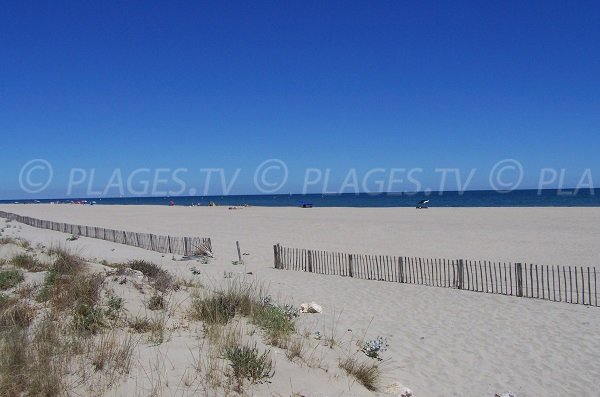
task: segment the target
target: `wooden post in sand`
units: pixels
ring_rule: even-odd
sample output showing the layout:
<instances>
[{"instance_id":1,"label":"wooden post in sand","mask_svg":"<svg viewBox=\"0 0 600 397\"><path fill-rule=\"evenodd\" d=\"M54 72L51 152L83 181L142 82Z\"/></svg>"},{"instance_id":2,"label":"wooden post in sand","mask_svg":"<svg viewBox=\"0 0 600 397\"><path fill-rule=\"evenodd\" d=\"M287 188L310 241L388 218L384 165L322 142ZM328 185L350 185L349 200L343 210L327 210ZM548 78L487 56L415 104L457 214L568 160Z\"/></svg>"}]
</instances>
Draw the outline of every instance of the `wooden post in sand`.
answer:
<instances>
[{"instance_id":1,"label":"wooden post in sand","mask_svg":"<svg viewBox=\"0 0 600 397\"><path fill-rule=\"evenodd\" d=\"M516 268L515 272L516 284L516 296L521 297L523 296L523 280L522 265L521 263L517 263L515 264Z\"/></svg>"},{"instance_id":2,"label":"wooden post in sand","mask_svg":"<svg viewBox=\"0 0 600 397\"><path fill-rule=\"evenodd\" d=\"M274 250L274 267L275 269L279 269L278 251L278 245L275 245L273 246Z\"/></svg>"},{"instance_id":3,"label":"wooden post in sand","mask_svg":"<svg viewBox=\"0 0 600 397\"><path fill-rule=\"evenodd\" d=\"M242 264L243 263L242 258L240 247L239 241L236 241L237 250L238 256L238 264Z\"/></svg>"},{"instance_id":4,"label":"wooden post in sand","mask_svg":"<svg viewBox=\"0 0 600 397\"><path fill-rule=\"evenodd\" d=\"M307 260L308 272L313 272L313 257L312 252L311 250L307 250Z\"/></svg>"}]
</instances>

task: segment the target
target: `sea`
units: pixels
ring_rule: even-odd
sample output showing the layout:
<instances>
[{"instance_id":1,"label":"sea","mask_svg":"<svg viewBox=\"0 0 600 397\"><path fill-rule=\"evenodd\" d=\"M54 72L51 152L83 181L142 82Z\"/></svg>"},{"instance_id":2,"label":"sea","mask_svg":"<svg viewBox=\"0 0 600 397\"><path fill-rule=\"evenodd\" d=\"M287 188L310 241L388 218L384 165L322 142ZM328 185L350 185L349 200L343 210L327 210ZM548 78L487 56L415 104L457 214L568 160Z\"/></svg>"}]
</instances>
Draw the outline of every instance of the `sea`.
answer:
<instances>
[{"instance_id":1,"label":"sea","mask_svg":"<svg viewBox=\"0 0 600 397\"><path fill-rule=\"evenodd\" d=\"M508 192L501 192L490 190L456 192L383 193L373 194L362 193L358 194L305 194L249 195L208 196L143 197L83 198L10 200L0 200L0 203L79 203L99 205L149 205L206 206L210 203L220 206L235 206L296 207L306 206L319 207L415 207L421 200L428 200L427 206L431 208L440 207L591 207L600 206L600 189L563 190L545 189L540 191L536 190L516 190Z\"/></svg>"}]
</instances>

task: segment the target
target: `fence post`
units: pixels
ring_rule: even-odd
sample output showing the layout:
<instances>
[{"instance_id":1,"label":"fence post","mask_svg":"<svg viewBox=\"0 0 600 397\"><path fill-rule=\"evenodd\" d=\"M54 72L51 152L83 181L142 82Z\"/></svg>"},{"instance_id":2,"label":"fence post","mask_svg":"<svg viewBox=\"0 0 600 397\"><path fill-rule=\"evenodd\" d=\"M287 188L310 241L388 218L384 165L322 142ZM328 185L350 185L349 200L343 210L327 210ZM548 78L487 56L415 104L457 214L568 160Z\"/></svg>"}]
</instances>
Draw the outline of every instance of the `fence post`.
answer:
<instances>
[{"instance_id":1,"label":"fence post","mask_svg":"<svg viewBox=\"0 0 600 397\"><path fill-rule=\"evenodd\" d=\"M350 277L354 277L353 266L353 255L351 254L348 255L349 260L348 269L348 273Z\"/></svg>"},{"instance_id":2,"label":"fence post","mask_svg":"<svg viewBox=\"0 0 600 397\"><path fill-rule=\"evenodd\" d=\"M516 276L516 294L519 298L523 296L523 292L522 265L521 263L517 263L515 264L516 268L516 272L515 270Z\"/></svg>"},{"instance_id":3,"label":"fence post","mask_svg":"<svg viewBox=\"0 0 600 397\"><path fill-rule=\"evenodd\" d=\"M309 249L307 253L308 261L308 272L313 272L313 266L312 255L312 251L310 250Z\"/></svg>"},{"instance_id":4,"label":"fence post","mask_svg":"<svg viewBox=\"0 0 600 397\"><path fill-rule=\"evenodd\" d=\"M236 244L238 256L238 264L242 264L243 262L240 247L239 241L236 241Z\"/></svg>"},{"instance_id":5,"label":"fence post","mask_svg":"<svg viewBox=\"0 0 600 397\"><path fill-rule=\"evenodd\" d=\"M400 280L401 283L405 283L404 268L404 264L403 257L399 257L399 265L398 263L399 268Z\"/></svg>"},{"instance_id":6,"label":"fence post","mask_svg":"<svg viewBox=\"0 0 600 397\"><path fill-rule=\"evenodd\" d=\"M273 246L274 250L274 267L275 269L279 269L278 251L278 245L275 245Z\"/></svg>"},{"instance_id":7,"label":"fence post","mask_svg":"<svg viewBox=\"0 0 600 397\"><path fill-rule=\"evenodd\" d=\"M458 281L457 279L458 286L457 284L458 289L463 289L464 287L463 283L464 279L463 271L464 269L464 260L460 259L458 261Z\"/></svg>"}]
</instances>

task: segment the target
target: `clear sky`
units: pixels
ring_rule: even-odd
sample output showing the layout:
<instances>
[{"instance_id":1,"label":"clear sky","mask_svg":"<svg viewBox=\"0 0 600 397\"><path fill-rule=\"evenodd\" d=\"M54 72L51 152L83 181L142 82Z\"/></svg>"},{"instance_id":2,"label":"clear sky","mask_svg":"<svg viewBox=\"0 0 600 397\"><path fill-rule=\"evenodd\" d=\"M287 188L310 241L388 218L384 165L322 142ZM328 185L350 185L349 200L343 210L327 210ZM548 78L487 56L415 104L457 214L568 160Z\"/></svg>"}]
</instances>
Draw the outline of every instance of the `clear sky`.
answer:
<instances>
[{"instance_id":1,"label":"clear sky","mask_svg":"<svg viewBox=\"0 0 600 397\"><path fill-rule=\"evenodd\" d=\"M0 159L0 198L29 197L20 188L19 170L31 159L46 159L53 167L53 181L38 197L63 196L72 168L95 171L94 187L105 185L117 167L126 175L138 168L188 168L187 181L203 190L201 168L223 168L227 177L242 169L231 193L257 193L251 179L258 164L273 157L285 161L290 177L280 193L301 192L306 168L331 169L331 179L339 185L352 167L361 175L371 168L422 168L423 186L437 187L435 168L458 167L466 174L473 168L489 170L499 159L517 159L526 170L522 188L536 187L541 167L566 168L566 184L576 184L585 169L591 169L600 186L600 3L592 1L491 2L487 1L410 2L390 1L215 2L3 1L0 6L0 135L3 150ZM488 188L486 173L476 173L470 188Z\"/></svg>"}]
</instances>

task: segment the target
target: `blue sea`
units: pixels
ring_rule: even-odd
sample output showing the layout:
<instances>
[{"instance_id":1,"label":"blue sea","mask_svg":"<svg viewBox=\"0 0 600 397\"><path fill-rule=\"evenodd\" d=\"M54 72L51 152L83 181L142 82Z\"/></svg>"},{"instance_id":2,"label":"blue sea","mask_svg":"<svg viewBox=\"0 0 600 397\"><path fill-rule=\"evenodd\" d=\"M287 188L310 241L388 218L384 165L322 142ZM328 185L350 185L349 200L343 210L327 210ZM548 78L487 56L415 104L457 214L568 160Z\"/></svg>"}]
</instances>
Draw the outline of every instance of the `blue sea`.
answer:
<instances>
[{"instance_id":1,"label":"blue sea","mask_svg":"<svg viewBox=\"0 0 600 397\"><path fill-rule=\"evenodd\" d=\"M85 200L100 205L168 205L172 200L175 205L182 206L200 205L205 206L212 202L220 206L229 206L248 205L253 206L292 207L310 203L315 207L414 207L420 200L429 199L429 208L442 207L585 207L600 206L600 189L583 189L576 192L572 190L555 190L547 189L540 192L536 190L517 190L505 193L490 190L482 191L416 193L348 194L322 194L250 195L208 196L146 197L106 198L79 198L57 199L19 200L0 200L0 203L67 203Z\"/></svg>"}]
</instances>

